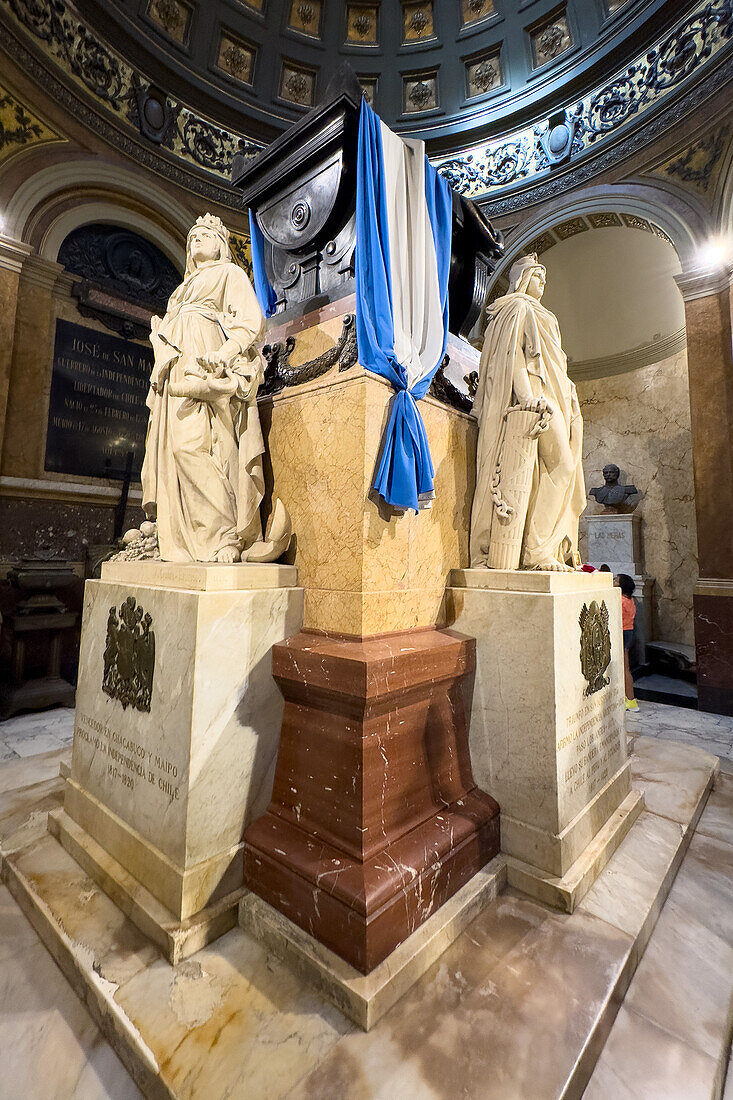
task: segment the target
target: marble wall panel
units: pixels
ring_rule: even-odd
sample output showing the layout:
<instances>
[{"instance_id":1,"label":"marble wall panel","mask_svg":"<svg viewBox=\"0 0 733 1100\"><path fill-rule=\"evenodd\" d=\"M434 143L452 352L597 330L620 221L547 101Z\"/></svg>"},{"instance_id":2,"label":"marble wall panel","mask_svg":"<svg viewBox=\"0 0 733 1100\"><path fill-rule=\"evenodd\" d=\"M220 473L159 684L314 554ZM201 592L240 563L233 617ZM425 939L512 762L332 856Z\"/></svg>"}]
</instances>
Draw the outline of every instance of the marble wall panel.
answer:
<instances>
[{"instance_id":1,"label":"marble wall panel","mask_svg":"<svg viewBox=\"0 0 733 1100\"><path fill-rule=\"evenodd\" d=\"M51 290L21 279L17 308L12 362L0 472L6 475L24 477L40 476L43 469L47 413L50 388L54 305Z\"/></svg>"},{"instance_id":2,"label":"marble wall panel","mask_svg":"<svg viewBox=\"0 0 733 1100\"><path fill-rule=\"evenodd\" d=\"M17 272L4 268L0 268L0 455L2 451L8 393L9 389L14 327L18 295L19 276Z\"/></svg>"},{"instance_id":3,"label":"marble wall panel","mask_svg":"<svg viewBox=\"0 0 733 1100\"><path fill-rule=\"evenodd\" d=\"M345 372L333 370L314 382L292 388L259 403L270 456L269 482L290 512L297 541L291 558L298 567L300 583L305 587L305 626L352 634L389 632L441 622L444 589L450 569L468 565L468 531L475 472L476 420L428 397L420 403L435 470L435 499L432 509L399 516L374 497L371 487L392 396L390 386L356 366ZM328 311L305 331L297 321L270 331L269 340L281 340L292 331L297 343L290 362L296 365L334 345L341 330L341 315ZM462 342L450 341L451 367L461 376L475 368L476 351Z\"/></svg>"},{"instance_id":4,"label":"marble wall panel","mask_svg":"<svg viewBox=\"0 0 733 1100\"><path fill-rule=\"evenodd\" d=\"M656 578L652 637L662 640L694 644L692 593L698 574L689 395L686 352L681 352L664 360L628 373L576 383L584 420L584 468L587 489L603 484L602 466L613 461L622 469L623 480L634 484L644 493L636 509L642 515L642 541L646 572ZM604 510L590 498L587 513L599 513ZM581 519L581 552L585 556L585 525Z\"/></svg>"},{"instance_id":5,"label":"marble wall panel","mask_svg":"<svg viewBox=\"0 0 733 1100\"><path fill-rule=\"evenodd\" d=\"M63 288L51 289L21 277L19 289L5 430L2 446L0 473L7 476L112 485L119 488L120 483L103 478L92 478L44 472L47 426L56 324L59 318L109 335L110 330L95 319L82 316L68 290ZM150 346L143 341L136 341L143 346Z\"/></svg>"}]
</instances>

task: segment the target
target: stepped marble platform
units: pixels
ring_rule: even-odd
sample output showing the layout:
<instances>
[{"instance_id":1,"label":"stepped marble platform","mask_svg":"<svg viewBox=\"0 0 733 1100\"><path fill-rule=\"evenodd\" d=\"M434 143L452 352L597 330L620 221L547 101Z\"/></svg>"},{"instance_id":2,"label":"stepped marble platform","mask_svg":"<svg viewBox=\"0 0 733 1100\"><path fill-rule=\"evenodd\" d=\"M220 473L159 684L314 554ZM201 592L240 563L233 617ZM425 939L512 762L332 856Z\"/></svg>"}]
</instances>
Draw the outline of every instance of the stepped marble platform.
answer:
<instances>
[{"instance_id":1,"label":"stepped marble platform","mask_svg":"<svg viewBox=\"0 0 733 1100\"><path fill-rule=\"evenodd\" d=\"M695 831L717 772L717 759L702 749L639 736L632 759L633 785L644 792L647 807L573 915L558 913L510 888L487 906L407 994L366 1035L240 927L173 968L46 832L45 815L62 799L64 782L58 775L59 758L45 763L38 779L28 771L3 775L25 761L14 761L0 772L0 839L3 879L145 1096L216 1099L236 1094L245 1078L249 1097L323 1097L349 1093L361 1097L425 1097L548 1098L580 1096L590 1079L598 1098L643 1094L615 1092L593 1076L613 1050L599 1058L615 1018L690 843L703 847L716 838ZM706 920L722 920L702 897Z\"/></svg>"}]
</instances>

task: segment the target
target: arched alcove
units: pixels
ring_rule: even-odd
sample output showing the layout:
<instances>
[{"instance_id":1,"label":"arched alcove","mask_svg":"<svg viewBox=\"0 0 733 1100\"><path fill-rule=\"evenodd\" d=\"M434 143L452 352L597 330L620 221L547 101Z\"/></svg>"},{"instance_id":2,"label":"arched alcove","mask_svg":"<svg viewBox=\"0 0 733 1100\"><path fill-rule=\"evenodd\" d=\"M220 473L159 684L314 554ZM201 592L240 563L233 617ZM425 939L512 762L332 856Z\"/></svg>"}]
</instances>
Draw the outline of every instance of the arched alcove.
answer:
<instances>
[{"instance_id":1,"label":"arched alcove","mask_svg":"<svg viewBox=\"0 0 733 1100\"><path fill-rule=\"evenodd\" d=\"M185 239L192 220L190 212L154 181L122 166L70 158L65 163L37 171L19 187L7 205L4 216L6 231L11 237L31 243L43 259L55 261L62 242L77 227L93 222L107 222L135 231L158 247L174 265L182 269L185 257Z\"/></svg>"},{"instance_id":2,"label":"arched alcove","mask_svg":"<svg viewBox=\"0 0 733 1100\"><path fill-rule=\"evenodd\" d=\"M693 644L692 591L698 574L684 304L674 278L682 269L680 254L691 258L699 235L673 211L664 220L656 207L600 208L597 198L536 220L511 238L506 259L491 292L492 298L506 291L508 272L517 256L536 250L548 273L543 302L558 318L570 375L576 384L584 420L584 469L587 489L603 484L602 469L608 462L620 466L623 480L636 485L643 493L638 508L643 520L643 568L654 580L651 636L664 641ZM603 511L591 498L585 515ZM581 551L585 557L584 523L581 519Z\"/></svg>"}]
</instances>

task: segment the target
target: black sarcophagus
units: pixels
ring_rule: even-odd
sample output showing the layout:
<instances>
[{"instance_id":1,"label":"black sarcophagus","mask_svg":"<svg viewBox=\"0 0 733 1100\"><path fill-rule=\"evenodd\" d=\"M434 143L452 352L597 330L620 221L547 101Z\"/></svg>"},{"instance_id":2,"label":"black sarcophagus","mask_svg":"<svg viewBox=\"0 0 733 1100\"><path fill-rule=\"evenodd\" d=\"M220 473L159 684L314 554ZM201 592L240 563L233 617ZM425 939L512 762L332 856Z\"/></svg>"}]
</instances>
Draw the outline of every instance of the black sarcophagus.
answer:
<instances>
[{"instance_id":1,"label":"black sarcophagus","mask_svg":"<svg viewBox=\"0 0 733 1100\"><path fill-rule=\"evenodd\" d=\"M356 166L361 88L351 66L345 65L337 72L322 102L252 161L235 165L232 183L242 190L243 204L251 210L264 236L266 272L277 297L276 313L297 316L319 304L353 292L355 245ZM449 288L450 300L450 330L457 335L467 335L477 319L485 297L489 278L503 252L501 236L473 203L453 192L453 237Z\"/></svg>"}]
</instances>

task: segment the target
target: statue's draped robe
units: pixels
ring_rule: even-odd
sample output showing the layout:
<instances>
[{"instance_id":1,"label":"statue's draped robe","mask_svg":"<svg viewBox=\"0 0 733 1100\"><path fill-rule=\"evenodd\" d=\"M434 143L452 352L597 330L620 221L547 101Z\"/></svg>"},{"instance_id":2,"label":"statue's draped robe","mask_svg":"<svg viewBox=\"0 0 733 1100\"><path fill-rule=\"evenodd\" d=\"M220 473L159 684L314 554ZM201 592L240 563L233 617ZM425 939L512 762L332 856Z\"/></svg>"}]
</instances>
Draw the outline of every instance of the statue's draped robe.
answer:
<instances>
[{"instance_id":1,"label":"statue's draped robe","mask_svg":"<svg viewBox=\"0 0 733 1100\"><path fill-rule=\"evenodd\" d=\"M478 389L473 409L480 422L477 457L477 481L471 520L471 566L487 566L492 524L499 524L493 505L492 483L503 439L502 422L507 407L517 402L513 390L514 373L527 365L533 398L543 397L553 410L548 430L540 435L524 534L521 566L534 569L554 557L565 561L578 547L578 519L587 504L582 466L582 419L574 383L569 379L557 319L537 299L517 290L498 299L489 308L489 326L483 348Z\"/></svg>"},{"instance_id":2,"label":"statue's draped robe","mask_svg":"<svg viewBox=\"0 0 733 1100\"><path fill-rule=\"evenodd\" d=\"M142 474L143 506L147 513L156 512L161 559L172 561L213 561L224 547L246 548L261 537L260 504L264 490L262 459L264 447L255 397L262 377L262 360L252 345L264 333L264 318L247 274L230 261L208 261L194 268L171 296L164 319L151 334L155 360L147 402L150 412ZM226 373L237 385L234 393L209 402L171 396L169 382L185 383L185 370L203 373L196 359L215 353L229 339L237 342L241 352Z\"/></svg>"}]
</instances>

